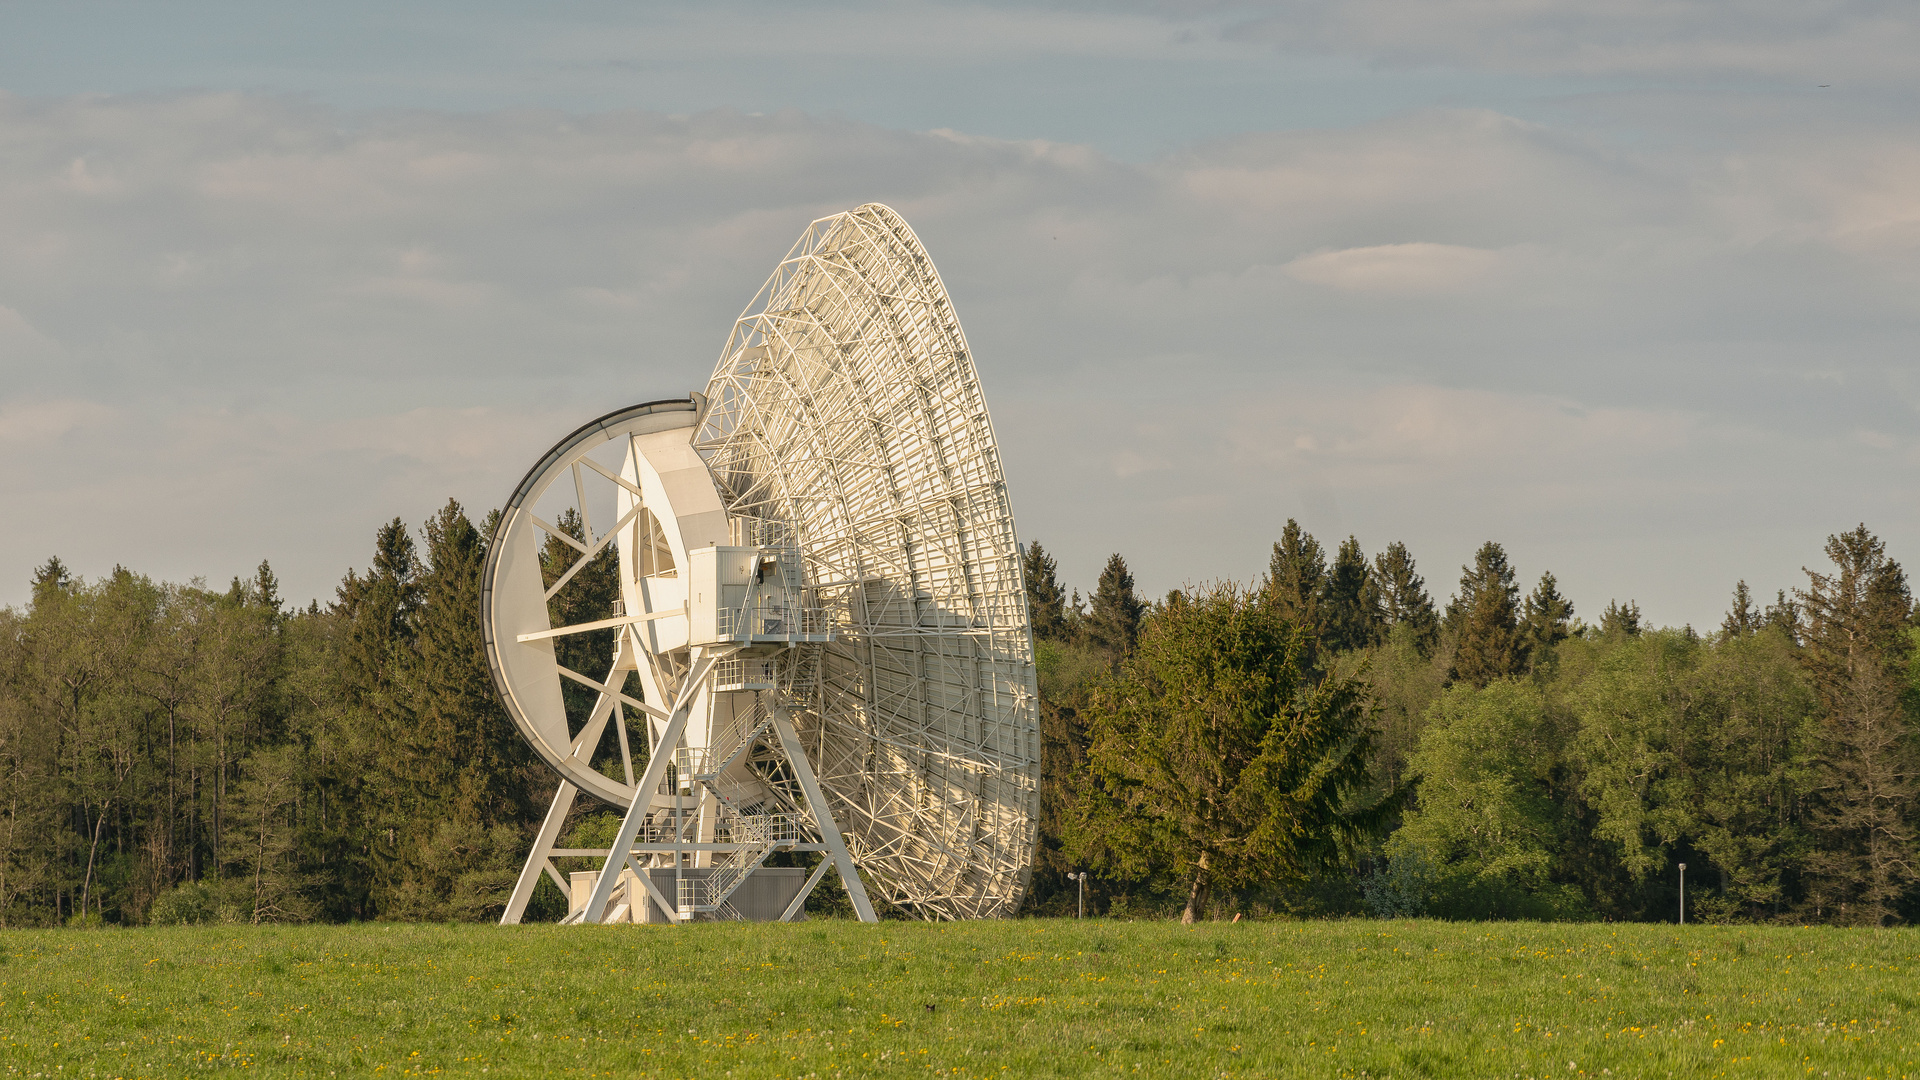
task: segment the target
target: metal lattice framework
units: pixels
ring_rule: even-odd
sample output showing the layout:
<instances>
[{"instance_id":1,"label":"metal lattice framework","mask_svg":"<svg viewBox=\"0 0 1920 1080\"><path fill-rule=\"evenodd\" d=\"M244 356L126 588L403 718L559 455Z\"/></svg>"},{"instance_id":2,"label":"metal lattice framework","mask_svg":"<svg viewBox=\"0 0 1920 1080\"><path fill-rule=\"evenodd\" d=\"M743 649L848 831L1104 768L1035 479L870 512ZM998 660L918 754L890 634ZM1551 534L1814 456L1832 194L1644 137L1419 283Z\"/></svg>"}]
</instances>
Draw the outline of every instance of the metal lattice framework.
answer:
<instances>
[{"instance_id":1,"label":"metal lattice framework","mask_svg":"<svg viewBox=\"0 0 1920 1080\"><path fill-rule=\"evenodd\" d=\"M796 723L859 866L890 902L935 918L1008 916L1024 894L1035 840L1039 763L1036 681L1018 547L995 439L968 346L933 263L907 224L888 207L872 204L812 224L737 323L707 389L709 408L695 440L733 514L791 525L824 601L844 613L846 629L821 646L821 679Z\"/></svg>"},{"instance_id":2,"label":"metal lattice framework","mask_svg":"<svg viewBox=\"0 0 1920 1080\"><path fill-rule=\"evenodd\" d=\"M868 883L895 905L927 919L1009 916L1026 888L1038 814L1038 700L1020 558L993 433L965 340L933 265L904 220L875 203L812 224L736 324L705 394L635 406L598 419L563 439L528 473L504 508L482 572L482 633L503 704L538 753L564 778L502 921L517 922L542 872L572 896L571 922L794 917L827 868L837 868L860 917L872 921ZM556 847L577 793L627 808L610 848ZM778 851L817 852L823 857L804 884L765 864ZM605 868L570 887L553 856L606 856Z\"/></svg>"}]
</instances>

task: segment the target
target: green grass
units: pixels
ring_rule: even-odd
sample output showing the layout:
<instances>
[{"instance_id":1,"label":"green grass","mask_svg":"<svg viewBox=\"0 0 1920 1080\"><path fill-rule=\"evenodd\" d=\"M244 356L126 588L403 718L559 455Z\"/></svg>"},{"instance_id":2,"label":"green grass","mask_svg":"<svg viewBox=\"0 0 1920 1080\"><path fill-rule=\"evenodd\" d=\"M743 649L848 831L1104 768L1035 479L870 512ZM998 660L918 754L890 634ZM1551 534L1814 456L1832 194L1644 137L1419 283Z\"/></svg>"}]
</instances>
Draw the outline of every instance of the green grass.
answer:
<instances>
[{"instance_id":1,"label":"green grass","mask_svg":"<svg viewBox=\"0 0 1920 1080\"><path fill-rule=\"evenodd\" d=\"M840 923L666 927L359 926L6 932L0 950L0 1060L8 1074L64 1078L199 1075L234 1070L285 1076L542 1076L579 1073L658 1077L943 1076L1619 1077L1712 1076L1919 1077L1920 931L1345 921L1178 925L1088 920L941 925Z\"/></svg>"}]
</instances>

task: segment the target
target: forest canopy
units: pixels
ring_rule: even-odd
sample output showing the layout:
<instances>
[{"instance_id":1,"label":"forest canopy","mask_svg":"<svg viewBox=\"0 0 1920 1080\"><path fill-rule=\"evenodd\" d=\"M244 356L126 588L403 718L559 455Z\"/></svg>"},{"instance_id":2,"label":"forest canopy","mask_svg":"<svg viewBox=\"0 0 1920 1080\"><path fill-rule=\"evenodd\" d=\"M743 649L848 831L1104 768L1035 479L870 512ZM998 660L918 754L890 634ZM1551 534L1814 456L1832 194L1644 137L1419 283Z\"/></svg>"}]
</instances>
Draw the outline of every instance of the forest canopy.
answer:
<instances>
[{"instance_id":1,"label":"forest canopy","mask_svg":"<svg viewBox=\"0 0 1920 1080\"><path fill-rule=\"evenodd\" d=\"M1042 818L1028 913L1068 912L1084 869L1092 908L1116 916L1339 915L1664 920L1677 915L1676 863L1688 863L1688 919L1886 925L1920 920L1920 627L1904 572L1865 525L1827 539L1822 563L1763 605L1738 581L1720 627L1651 628L1631 599L1580 619L1550 572L1524 582L1500 543L1486 542L1440 600L1402 542L1368 555L1355 537L1324 544L1290 520L1257 579L1139 597L1124 557L1114 553L1087 595L1066 586L1042 543L1026 544L1023 561L1042 694ZM469 920L497 918L557 779L534 759L494 696L476 620L480 569L490 528L452 501L415 530L397 518L376 531L368 569L348 572L329 603L289 608L267 562L222 588L157 582L126 568L83 581L54 557L37 570L25 609L0 609L0 922L10 925L226 921ZM586 847L608 824L605 807L582 807L569 827ZM529 918L564 910L545 883Z\"/></svg>"}]
</instances>

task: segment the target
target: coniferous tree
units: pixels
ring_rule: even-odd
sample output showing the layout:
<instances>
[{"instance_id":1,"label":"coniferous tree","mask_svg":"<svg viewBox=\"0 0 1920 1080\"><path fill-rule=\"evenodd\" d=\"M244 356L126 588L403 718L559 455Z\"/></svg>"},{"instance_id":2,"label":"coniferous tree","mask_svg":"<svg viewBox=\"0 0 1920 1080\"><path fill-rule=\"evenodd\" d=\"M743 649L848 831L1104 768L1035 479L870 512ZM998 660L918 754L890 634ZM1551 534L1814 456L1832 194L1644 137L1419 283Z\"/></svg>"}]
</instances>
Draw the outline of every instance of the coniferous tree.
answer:
<instances>
[{"instance_id":1,"label":"coniferous tree","mask_svg":"<svg viewBox=\"0 0 1920 1080\"><path fill-rule=\"evenodd\" d=\"M407 849L419 823L415 812L432 779L415 775L414 724L409 708L417 698L407 690L417 667L415 642L422 597L418 551L405 524L397 517L376 531L373 565L363 577L350 570L337 592L338 606L346 621L339 691L350 712L346 722L358 729L357 751L370 774L356 808L369 856L368 902L380 913L395 915L394 898L411 876L412 861Z\"/></svg>"},{"instance_id":2,"label":"coniferous tree","mask_svg":"<svg viewBox=\"0 0 1920 1080\"><path fill-rule=\"evenodd\" d=\"M1384 618L1378 593L1369 573L1367 561L1355 537L1350 537L1340 545L1324 586L1325 641L1331 648L1342 651L1363 648L1376 643L1384 626Z\"/></svg>"},{"instance_id":3,"label":"coniferous tree","mask_svg":"<svg viewBox=\"0 0 1920 1080\"><path fill-rule=\"evenodd\" d=\"M54 555L44 564L35 568L32 580L33 599L38 602L43 595L68 589L72 584L70 571L58 557Z\"/></svg>"},{"instance_id":4,"label":"coniferous tree","mask_svg":"<svg viewBox=\"0 0 1920 1080\"><path fill-rule=\"evenodd\" d=\"M1566 640L1572 633L1573 604L1557 592L1557 582L1551 572L1543 573L1536 588L1526 601L1525 646L1534 663L1540 663L1562 641Z\"/></svg>"},{"instance_id":5,"label":"coniferous tree","mask_svg":"<svg viewBox=\"0 0 1920 1080\"><path fill-rule=\"evenodd\" d=\"M1820 740L1812 826L1819 843L1811 862L1816 875L1812 899L1825 917L1859 925L1884 925L1897 918L1897 908L1920 875L1920 839L1914 827L1915 810L1920 807L1920 750L1902 702L1912 650L1912 600L1902 567L1886 557L1884 544L1861 524L1856 530L1829 539L1825 552L1836 568L1830 575L1808 570L1809 587L1797 593L1804 616L1802 661L1827 713Z\"/></svg>"},{"instance_id":6,"label":"coniferous tree","mask_svg":"<svg viewBox=\"0 0 1920 1080\"><path fill-rule=\"evenodd\" d=\"M1072 641L1082 640L1086 636L1088 621L1088 613L1085 601L1077 588L1072 591L1064 613L1066 628L1066 639Z\"/></svg>"},{"instance_id":7,"label":"coniferous tree","mask_svg":"<svg viewBox=\"0 0 1920 1080\"><path fill-rule=\"evenodd\" d=\"M397 517L377 530L373 566L363 578L350 569L337 591L338 603L349 620L343 672L344 691L351 702L362 705L391 701L397 670L395 662L402 650L411 650L414 618L420 602L418 554L405 524Z\"/></svg>"},{"instance_id":8,"label":"coniferous tree","mask_svg":"<svg viewBox=\"0 0 1920 1080\"><path fill-rule=\"evenodd\" d=\"M559 626L606 619L612 615L615 602L620 598L617 554L610 544L578 571L549 602L551 624ZM556 659L562 666L585 673L597 665L602 669L594 674L604 676L607 659L613 654L616 631L609 629L570 635L555 640ZM567 573L581 556L581 551L553 536L548 536L540 554L544 580L550 589ZM561 691L568 715L576 725L584 721L595 703L598 692L567 679ZM587 540L585 524L571 507L555 523L558 529L584 544ZM612 748L618 732L609 724L603 734L602 752ZM638 678L630 678L626 692L638 697ZM596 757L603 762L612 758Z\"/></svg>"},{"instance_id":9,"label":"coniferous tree","mask_svg":"<svg viewBox=\"0 0 1920 1080\"><path fill-rule=\"evenodd\" d=\"M1721 640L1726 641L1748 636L1758 631L1764 623L1760 612L1755 609L1747 583L1740 579L1735 588L1730 608L1722 623Z\"/></svg>"},{"instance_id":10,"label":"coniferous tree","mask_svg":"<svg viewBox=\"0 0 1920 1080\"><path fill-rule=\"evenodd\" d=\"M1625 605L1621 605L1616 601L1610 601L1608 606L1602 613L1599 631L1603 637L1625 636L1630 637L1639 635L1641 631L1641 614L1636 602L1630 601Z\"/></svg>"},{"instance_id":11,"label":"coniferous tree","mask_svg":"<svg viewBox=\"0 0 1920 1080\"><path fill-rule=\"evenodd\" d=\"M1373 577L1383 616L1389 627L1407 626L1424 655L1430 652L1438 633L1438 619L1433 602L1425 587L1424 579L1416 572L1415 561L1403 542L1396 541L1375 558Z\"/></svg>"},{"instance_id":12,"label":"coniferous tree","mask_svg":"<svg viewBox=\"0 0 1920 1080\"><path fill-rule=\"evenodd\" d=\"M1023 575L1033 634L1036 640L1060 641L1067 637L1068 630L1065 592L1057 578L1057 561L1036 541L1027 543L1022 562Z\"/></svg>"},{"instance_id":13,"label":"coniferous tree","mask_svg":"<svg viewBox=\"0 0 1920 1080\"><path fill-rule=\"evenodd\" d=\"M276 618L284 617L284 604L280 595L277 577L272 570L268 560L263 559L257 568L256 573L250 585L252 591L249 596L250 601L273 613Z\"/></svg>"},{"instance_id":14,"label":"coniferous tree","mask_svg":"<svg viewBox=\"0 0 1920 1080\"><path fill-rule=\"evenodd\" d=\"M423 758L421 774L436 773L437 795L455 817L488 826L525 823L533 811L523 769L528 762L525 743L501 707L495 693L477 619L485 542L457 502L451 500L426 526L427 567L421 578L423 602L417 641L421 667L414 682L415 750Z\"/></svg>"},{"instance_id":15,"label":"coniferous tree","mask_svg":"<svg viewBox=\"0 0 1920 1080\"><path fill-rule=\"evenodd\" d=\"M1090 644L1105 654L1111 667L1116 667L1134 647L1146 605L1135 596L1133 578L1122 555L1111 555L1099 579L1087 619L1087 635Z\"/></svg>"},{"instance_id":16,"label":"coniferous tree","mask_svg":"<svg viewBox=\"0 0 1920 1080\"><path fill-rule=\"evenodd\" d=\"M1325 629L1322 607L1327 575L1324 553L1318 541L1300 527L1296 520L1289 518L1283 530L1282 538L1274 544L1266 587L1266 598L1279 614L1301 626L1316 643Z\"/></svg>"},{"instance_id":17,"label":"coniferous tree","mask_svg":"<svg viewBox=\"0 0 1920 1080\"><path fill-rule=\"evenodd\" d=\"M1477 549L1474 567L1464 567L1459 592L1447 609L1448 623L1458 633L1454 663L1455 677L1480 688L1496 679L1520 673L1526 666L1526 643L1519 626L1519 591L1502 546L1490 540Z\"/></svg>"},{"instance_id":18,"label":"coniferous tree","mask_svg":"<svg viewBox=\"0 0 1920 1080\"><path fill-rule=\"evenodd\" d=\"M483 535L450 503L419 532L381 527L370 570L350 571L333 606L287 607L270 564L217 589L156 583L124 568L88 581L55 558L34 569L32 597L21 611L0 607L0 926L105 922L492 918L525 853L526 828L553 785L493 701L475 622ZM1311 666L1312 642L1278 617L1275 581L1311 578L1319 546L1295 525L1252 614L1294 636L1297 704L1351 676L1375 694L1373 778L1346 798L1399 789L1398 761L1410 755L1423 784L1421 810L1395 852L1427 851L1438 914L1662 918L1673 911L1672 862L1688 859L1689 918L1884 923L1920 917L1920 732L1915 731L1916 629L1905 573L1864 527L1828 540L1831 565L1762 609L1743 581L1714 640L1645 626L1636 603L1612 604L1601 633L1554 642L1574 621L1550 574L1523 600L1501 558L1466 572L1448 615L1447 648L1420 655L1410 628L1438 621L1403 544L1375 557L1361 605L1394 628L1368 661ZM1070 910L1069 870L1106 870L1090 890L1147 905L1177 889L1197 914L1209 889L1292 879L1290 855L1216 847L1283 833L1323 840L1310 807L1249 801L1310 788L1333 760L1248 781L1246 763L1265 755L1242 722L1266 692L1224 610L1201 616L1212 590L1174 590L1148 608L1119 561L1090 614L1076 592L1058 601L1060 638L1040 641L1041 811L1032 911ZM1353 642L1352 537L1291 610L1309 615L1331 649ZM555 597L556 621L604 619L618 592L613 558L601 556ZM1518 641L1504 682L1488 669L1477 620L1505 594ZM1130 687L1134 724L1092 761L1088 723L1119 707L1094 696ZM568 666L604 672L608 645L568 635ZM1051 558L1034 546L1027 579L1061 591ZM1215 644L1189 649L1155 637L1164 620ZM1129 623L1139 639L1116 673L1102 641L1126 641ZM1074 827L1115 824L1091 848L1065 844ZM1075 801L1072 780L1100 774L1094 803ZM1233 831L1240 811L1278 814L1247 834ZM1145 773L1163 762L1193 769L1171 785ZM1485 878L1505 867L1503 900L1486 905ZM555 541L549 584L579 550ZM576 724L594 696L584 688L567 701Z\"/></svg>"},{"instance_id":19,"label":"coniferous tree","mask_svg":"<svg viewBox=\"0 0 1920 1080\"><path fill-rule=\"evenodd\" d=\"M1777 590L1777 598L1775 603L1767 606L1762 615L1762 623L1767 627L1777 630L1796 643L1800 642L1801 620L1801 610L1798 601L1784 590Z\"/></svg>"}]
</instances>

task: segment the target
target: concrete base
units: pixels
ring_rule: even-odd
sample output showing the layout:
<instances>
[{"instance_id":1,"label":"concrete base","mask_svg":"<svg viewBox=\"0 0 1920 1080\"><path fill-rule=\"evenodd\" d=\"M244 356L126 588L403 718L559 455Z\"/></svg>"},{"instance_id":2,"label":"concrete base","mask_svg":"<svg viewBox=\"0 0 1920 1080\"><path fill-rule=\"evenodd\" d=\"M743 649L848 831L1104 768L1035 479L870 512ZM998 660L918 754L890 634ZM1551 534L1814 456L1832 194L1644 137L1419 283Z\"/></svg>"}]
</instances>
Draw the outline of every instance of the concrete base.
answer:
<instances>
[{"instance_id":1,"label":"concrete base","mask_svg":"<svg viewBox=\"0 0 1920 1080\"><path fill-rule=\"evenodd\" d=\"M809 871L801 868L760 867L729 898L728 902L746 921L773 921L778 919L805 883ZM618 916L610 921L624 923L665 924L670 921L641 885L632 869L623 869L609 904L609 912ZM583 909L598 879L598 871L580 871L571 874L570 914ZM676 872L673 868L655 868L648 871L655 887L670 900L677 895ZM688 879L703 878L714 872L709 868L682 868L677 874ZM806 919L804 911L796 915L795 922ZM696 919L713 919L711 914L701 914Z\"/></svg>"}]
</instances>

